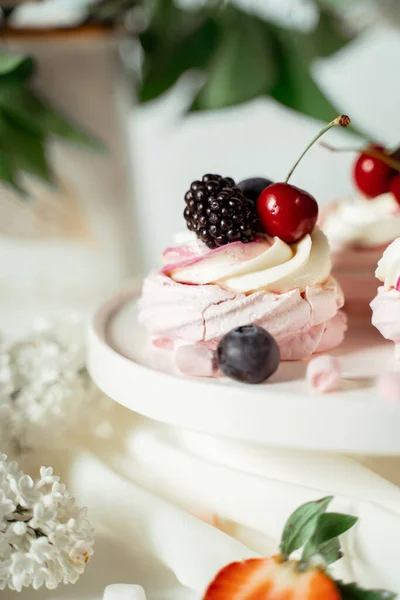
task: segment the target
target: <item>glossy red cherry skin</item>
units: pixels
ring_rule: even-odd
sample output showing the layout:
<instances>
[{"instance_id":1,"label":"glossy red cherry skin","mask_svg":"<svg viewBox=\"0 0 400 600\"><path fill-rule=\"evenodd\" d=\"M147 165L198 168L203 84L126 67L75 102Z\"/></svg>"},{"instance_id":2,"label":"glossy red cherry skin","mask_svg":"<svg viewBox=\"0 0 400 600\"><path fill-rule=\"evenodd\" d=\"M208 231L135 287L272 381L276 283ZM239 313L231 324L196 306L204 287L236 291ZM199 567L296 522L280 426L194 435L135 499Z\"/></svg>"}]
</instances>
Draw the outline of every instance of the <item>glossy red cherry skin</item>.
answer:
<instances>
[{"instance_id":1,"label":"glossy red cherry skin","mask_svg":"<svg viewBox=\"0 0 400 600\"><path fill-rule=\"evenodd\" d=\"M373 198L387 192L389 188L389 182L393 173L392 169L378 158L367 155L369 154L362 153L358 158L354 167L354 179L359 190L366 196L370 198ZM385 150L382 146L371 145L370 147L380 151Z\"/></svg>"},{"instance_id":2,"label":"glossy red cherry skin","mask_svg":"<svg viewBox=\"0 0 400 600\"><path fill-rule=\"evenodd\" d=\"M257 201L257 211L262 230L273 238L275 235L287 243L294 243L300 240L304 235L312 233L316 224L318 216L318 205L314 197L306 191L286 183L276 183L269 186L262 191Z\"/></svg>"},{"instance_id":3,"label":"glossy red cherry skin","mask_svg":"<svg viewBox=\"0 0 400 600\"><path fill-rule=\"evenodd\" d=\"M389 191L394 195L399 205L400 203L400 173L396 175L390 180L389 189Z\"/></svg>"}]
</instances>

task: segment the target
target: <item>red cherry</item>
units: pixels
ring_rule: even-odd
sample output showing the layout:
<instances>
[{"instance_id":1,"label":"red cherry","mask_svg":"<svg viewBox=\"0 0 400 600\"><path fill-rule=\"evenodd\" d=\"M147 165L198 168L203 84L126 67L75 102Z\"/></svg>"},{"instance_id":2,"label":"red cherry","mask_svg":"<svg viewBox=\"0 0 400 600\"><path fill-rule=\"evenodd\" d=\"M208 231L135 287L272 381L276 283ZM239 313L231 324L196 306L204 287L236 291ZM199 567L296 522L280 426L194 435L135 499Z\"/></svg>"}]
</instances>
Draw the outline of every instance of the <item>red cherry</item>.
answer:
<instances>
[{"instance_id":1,"label":"red cherry","mask_svg":"<svg viewBox=\"0 0 400 600\"><path fill-rule=\"evenodd\" d=\"M297 166L311 147L317 140L334 126L347 127L350 123L350 117L342 115L327 125L316 135L303 152L291 169L284 183L277 183L270 185L262 191L257 201L257 211L262 230L272 237L276 236L288 243L294 243L300 240L304 235L312 233L318 219L318 205L314 197L305 191L289 184L289 180Z\"/></svg>"},{"instance_id":2,"label":"red cherry","mask_svg":"<svg viewBox=\"0 0 400 600\"><path fill-rule=\"evenodd\" d=\"M257 212L261 224L262 230L272 237L276 236L288 243L294 243L301 239L303 236L312 232L316 224L318 216L318 205L314 197L307 192L292 185L285 183L276 183L269 186L262 191L257 201Z\"/></svg>"},{"instance_id":3,"label":"red cherry","mask_svg":"<svg viewBox=\"0 0 400 600\"><path fill-rule=\"evenodd\" d=\"M366 153L362 153L358 158L354 167L354 176L358 189L369 198L373 198L388 191L389 187L389 182L393 172L389 165L378 158L371 156ZM384 151L383 146L371 145L370 148L375 150Z\"/></svg>"},{"instance_id":4,"label":"red cherry","mask_svg":"<svg viewBox=\"0 0 400 600\"><path fill-rule=\"evenodd\" d=\"M395 197L399 205L400 203L400 174L396 174L390 181L389 190Z\"/></svg>"}]
</instances>

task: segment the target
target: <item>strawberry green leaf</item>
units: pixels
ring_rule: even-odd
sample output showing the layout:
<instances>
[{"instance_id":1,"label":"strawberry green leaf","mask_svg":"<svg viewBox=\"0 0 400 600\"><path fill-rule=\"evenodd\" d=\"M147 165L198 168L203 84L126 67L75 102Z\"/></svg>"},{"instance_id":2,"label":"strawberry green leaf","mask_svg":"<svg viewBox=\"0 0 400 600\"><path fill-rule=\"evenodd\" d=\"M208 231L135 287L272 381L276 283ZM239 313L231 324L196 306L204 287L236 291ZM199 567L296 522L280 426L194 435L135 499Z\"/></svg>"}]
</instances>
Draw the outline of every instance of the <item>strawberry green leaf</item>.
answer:
<instances>
[{"instance_id":1,"label":"strawberry green leaf","mask_svg":"<svg viewBox=\"0 0 400 600\"><path fill-rule=\"evenodd\" d=\"M333 500L333 495L316 501L307 503L298 508L289 518L285 525L280 546L283 557L288 558L292 552L302 547L312 536L316 528L319 517L325 512L329 504Z\"/></svg>"},{"instance_id":2,"label":"strawberry green leaf","mask_svg":"<svg viewBox=\"0 0 400 600\"><path fill-rule=\"evenodd\" d=\"M314 532L305 545L302 556L302 562L307 562L314 556L321 553L321 547L331 540L337 538L354 526L358 519L353 516L340 513L327 513L325 514L321 514L318 518Z\"/></svg>"},{"instance_id":3,"label":"strawberry green leaf","mask_svg":"<svg viewBox=\"0 0 400 600\"><path fill-rule=\"evenodd\" d=\"M340 542L338 538L334 538L326 542L319 547L318 555L322 558L327 566L339 560L343 557L343 553L341 550L341 546Z\"/></svg>"},{"instance_id":4,"label":"strawberry green leaf","mask_svg":"<svg viewBox=\"0 0 400 600\"><path fill-rule=\"evenodd\" d=\"M342 600L394 600L398 597L397 594L390 592L391 591L377 589L373 590L366 590L359 587L354 583L346 584L337 581L336 584L340 592Z\"/></svg>"}]
</instances>

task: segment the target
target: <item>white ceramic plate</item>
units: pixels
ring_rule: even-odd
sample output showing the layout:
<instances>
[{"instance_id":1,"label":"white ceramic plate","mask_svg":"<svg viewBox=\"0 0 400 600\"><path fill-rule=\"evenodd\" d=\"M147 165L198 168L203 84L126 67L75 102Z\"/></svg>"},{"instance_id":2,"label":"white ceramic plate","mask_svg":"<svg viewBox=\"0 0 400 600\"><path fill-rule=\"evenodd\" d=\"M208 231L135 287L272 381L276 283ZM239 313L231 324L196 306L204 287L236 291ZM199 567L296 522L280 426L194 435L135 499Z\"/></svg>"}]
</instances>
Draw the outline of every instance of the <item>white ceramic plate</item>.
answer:
<instances>
[{"instance_id":1,"label":"white ceramic plate","mask_svg":"<svg viewBox=\"0 0 400 600\"><path fill-rule=\"evenodd\" d=\"M366 322L351 323L346 342L333 353L341 357L343 371L342 385L339 392L325 395L311 395L304 379L307 362L283 362L276 374L265 384L254 386L236 383L227 379L209 380L188 378L174 373L168 353L161 351L150 359L146 353L146 338L137 323L136 297L134 292L124 292L106 303L96 314L89 331L88 364L91 375L99 387L109 396L131 410L156 420L182 427L269 446L347 453L385 455L400 455L400 404L392 403L378 397L375 387L375 377L391 367L393 360L393 345L385 340Z\"/></svg>"}]
</instances>

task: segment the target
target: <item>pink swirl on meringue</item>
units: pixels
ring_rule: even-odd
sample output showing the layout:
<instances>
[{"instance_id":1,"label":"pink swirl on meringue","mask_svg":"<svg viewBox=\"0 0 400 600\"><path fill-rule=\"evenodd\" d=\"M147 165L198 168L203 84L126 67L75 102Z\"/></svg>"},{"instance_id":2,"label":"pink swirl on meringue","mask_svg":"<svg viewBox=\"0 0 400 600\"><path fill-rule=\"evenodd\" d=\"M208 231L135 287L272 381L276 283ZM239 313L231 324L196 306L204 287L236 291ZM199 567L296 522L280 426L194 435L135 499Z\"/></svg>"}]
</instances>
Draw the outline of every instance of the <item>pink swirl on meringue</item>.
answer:
<instances>
[{"instance_id":1,"label":"pink swirl on meringue","mask_svg":"<svg viewBox=\"0 0 400 600\"><path fill-rule=\"evenodd\" d=\"M325 235L316 227L311 235L305 235L298 243L289 245L278 238L261 237L250 243L244 244L240 242L229 244L203 254L199 253L194 244L191 256L186 248L177 247L177 260L163 268L162 272L178 283L197 285L216 284L225 289L238 293L251 293L261 290L280 293L299 288L302 292L308 286L325 282L330 275L331 267L329 245ZM185 257L182 261L179 255L183 253ZM203 247L202 242L196 242Z\"/></svg>"}]
</instances>

